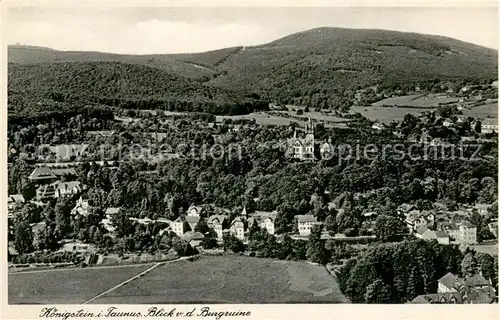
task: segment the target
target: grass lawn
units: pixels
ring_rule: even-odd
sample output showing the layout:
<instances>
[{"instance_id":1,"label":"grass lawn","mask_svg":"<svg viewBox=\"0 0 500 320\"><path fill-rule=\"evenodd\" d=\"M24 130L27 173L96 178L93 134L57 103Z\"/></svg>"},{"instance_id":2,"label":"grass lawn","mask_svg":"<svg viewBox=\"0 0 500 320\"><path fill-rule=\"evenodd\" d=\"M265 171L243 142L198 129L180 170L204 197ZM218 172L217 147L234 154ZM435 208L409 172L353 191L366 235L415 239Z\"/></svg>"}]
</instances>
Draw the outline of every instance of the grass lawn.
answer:
<instances>
[{"instance_id":1,"label":"grass lawn","mask_svg":"<svg viewBox=\"0 0 500 320\"><path fill-rule=\"evenodd\" d=\"M138 304L183 303L345 303L349 301L341 293L336 282L327 272L324 267L314 265L304 262L292 262L237 256L211 256L192 261L181 261L158 267L139 279L127 284L92 302L96 304L115 304L119 303Z\"/></svg>"},{"instance_id":2,"label":"grass lawn","mask_svg":"<svg viewBox=\"0 0 500 320\"><path fill-rule=\"evenodd\" d=\"M9 273L8 278L8 298L9 304L77 304L82 303L124 281L149 268L152 265L142 265L140 266L135 266L104 268L57 269L43 272L23 273Z\"/></svg>"}]
</instances>

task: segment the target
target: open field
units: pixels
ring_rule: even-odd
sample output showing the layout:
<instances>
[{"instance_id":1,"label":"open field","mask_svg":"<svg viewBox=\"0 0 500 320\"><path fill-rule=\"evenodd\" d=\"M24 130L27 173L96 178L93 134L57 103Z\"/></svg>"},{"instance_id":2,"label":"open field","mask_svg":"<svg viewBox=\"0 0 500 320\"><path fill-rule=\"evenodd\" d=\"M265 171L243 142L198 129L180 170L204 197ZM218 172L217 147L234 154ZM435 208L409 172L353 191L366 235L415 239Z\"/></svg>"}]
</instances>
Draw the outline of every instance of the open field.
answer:
<instances>
[{"instance_id":1,"label":"open field","mask_svg":"<svg viewBox=\"0 0 500 320\"><path fill-rule=\"evenodd\" d=\"M158 266L147 273L120 286L116 286L151 268L153 264L113 267L106 267L28 272L8 274L9 286L8 291L10 304L80 304L86 302L94 304L108 304L187 303L342 303L350 302L341 293L335 280L323 267L304 262L277 261L241 256L206 256L194 261L177 261Z\"/></svg>"},{"instance_id":2,"label":"open field","mask_svg":"<svg viewBox=\"0 0 500 320\"><path fill-rule=\"evenodd\" d=\"M408 106L426 108L437 108L440 103L445 103L458 102L459 100L458 98L446 97L431 96L415 95L408 95L406 96L402 96L387 98L377 102L373 103L372 107L373 106L391 105L392 106Z\"/></svg>"},{"instance_id":3,"label":"open field","mask_svg":"<svg viewBox=\"0 0 500 320\"><path fill-rule=\"evenodd\" d=\"M9 304L80 304L145 270L153 265L135 265L137 266L78 269L56 269L49 271L21 272L17 273L9 273L8 278L8 298Z\"/></svg>"},{"instance_id":4,"label":"open field","mask_svg":"<svg viewBox=\"0 0 500 320\"><path fill-rule=\"evenodd\" d=\"M480 244L472 246L475 251L483 253L493 255L491 256L498 255L498 244Z\"/></svg>"},{"instance_id":5,"label":"open field","mask_svg":"<svg viewBox=\"0 0 500 320\"><path fill-rule=\"evenodd\" d=\"M143 304L168 303L302 303L306 302L329 303L349 302L341 293L335 281L327 272L324 267L302 262L289 262L239 256L212 256L193 261L181 261L158 267L139 279L129 283L92 302L99 304L134 303Z\"/></svg>"},{"instance_id":6,"label":"open field","mask_svg":"<svg viewBox=\"0 0 500 320\"><path fill-rule=\"evenodd\" d=\"M392 108L388 107L375 106L363 107L353 106L350 110L351 113L359 112L360 114L373 121L377 120L383 123L389 123L393 121L399 121L403 120L406 114L411 114L417 116L423 112L433 110L429 108L410 108L396 107Z\"/></svg>"},{"instance_id":7,"label":"open field","mask_svg":"<svg viewBox=\"0 0 500 320\"><path fill-rule=\"evenodd\" d=\"M490 116L494 118L498 118L498 104L496 103L490 103L492 104L487 104L463 110L463 114L469 117L475 117L473 118L483 119L489 116Z\"/></svg>"}]
</instances>

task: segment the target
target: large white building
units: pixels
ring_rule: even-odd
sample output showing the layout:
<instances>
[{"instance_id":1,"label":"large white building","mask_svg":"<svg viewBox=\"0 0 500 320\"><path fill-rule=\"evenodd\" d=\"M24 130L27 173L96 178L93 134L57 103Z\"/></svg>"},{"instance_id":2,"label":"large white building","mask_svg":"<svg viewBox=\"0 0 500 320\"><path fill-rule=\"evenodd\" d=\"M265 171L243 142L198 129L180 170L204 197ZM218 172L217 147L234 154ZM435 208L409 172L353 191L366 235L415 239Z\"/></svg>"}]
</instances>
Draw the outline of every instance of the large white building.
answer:
<instances>
[{"instance_id":1,"label":"large white building","mask_svg":"<svg viewBox=\"0 0 500 320\"><path fill-rule=\"evenodd\" d=\"M301 138L297 137L296 131L294 131L294 136L287 141L288 148L288 152L291 157L302 160L315 160L314 150L315 152L315 144L314 131L313 124L310 118L306 125L305 130L305 137Z\"/></svg>"}]
</instances>

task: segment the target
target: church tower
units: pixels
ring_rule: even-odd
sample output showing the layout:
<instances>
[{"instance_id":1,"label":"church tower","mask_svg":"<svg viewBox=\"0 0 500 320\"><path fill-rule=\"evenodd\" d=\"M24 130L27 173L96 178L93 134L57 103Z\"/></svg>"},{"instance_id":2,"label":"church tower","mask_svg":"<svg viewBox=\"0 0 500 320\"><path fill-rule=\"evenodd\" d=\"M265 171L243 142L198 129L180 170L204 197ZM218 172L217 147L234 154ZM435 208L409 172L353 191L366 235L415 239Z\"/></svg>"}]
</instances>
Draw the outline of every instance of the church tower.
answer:
<instances>
[{"instance_id":1,"label":"church tower","mask_svg":"<svg viewBox=\"0 0 500 320\"><path fill-rule=\"evenodd\" d=\"M306 140L314 142L314 126L312 121L310 117L307 122L305 127L306 135Z\"/></svg>"}]
</instances>

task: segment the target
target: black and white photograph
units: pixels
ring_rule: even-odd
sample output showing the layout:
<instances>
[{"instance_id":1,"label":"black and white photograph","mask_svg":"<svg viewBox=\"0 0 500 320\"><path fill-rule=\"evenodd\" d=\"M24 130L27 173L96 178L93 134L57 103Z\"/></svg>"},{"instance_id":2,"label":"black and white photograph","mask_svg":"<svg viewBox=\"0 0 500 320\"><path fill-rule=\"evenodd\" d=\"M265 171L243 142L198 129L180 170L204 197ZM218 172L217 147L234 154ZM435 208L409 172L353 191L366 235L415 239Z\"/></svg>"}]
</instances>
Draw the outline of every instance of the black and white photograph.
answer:
<instances>
[{"instance_id":1,"label":"black and white photograph","mask_svg":"<svg viewBox=\"0 0 500 320\"><path fill-rule=\"evenodd\" d=\"M192 316L228 319L245 315L243 310L223 315L210 312L214 306L244 304L498 304L498 7L269 7L77 5L12 4L4 7L6 94L5 183L7 201L4 218L7 284L3 290L9 305L113 305L102 310L102 317L120 317L119 305L159 305L127 316L171 317L160 305L200 305ZM46 308L34 317L69 318L54 308Z\"/></svg>"}]
</instances>

